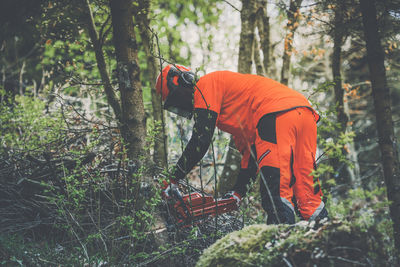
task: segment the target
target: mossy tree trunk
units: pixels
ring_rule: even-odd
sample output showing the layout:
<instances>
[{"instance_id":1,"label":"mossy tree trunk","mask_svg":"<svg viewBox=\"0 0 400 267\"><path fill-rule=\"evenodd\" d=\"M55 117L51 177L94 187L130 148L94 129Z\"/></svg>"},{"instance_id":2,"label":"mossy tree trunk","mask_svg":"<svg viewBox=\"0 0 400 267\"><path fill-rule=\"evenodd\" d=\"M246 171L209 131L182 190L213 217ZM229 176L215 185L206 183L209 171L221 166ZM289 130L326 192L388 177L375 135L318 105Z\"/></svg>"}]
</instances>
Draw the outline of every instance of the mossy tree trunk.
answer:
<instances>
[{"instance_id":1,"label":"mossy tree trunk","mask_svg":"<svg viewBox=\"0 0 400 267\"><path fill-rule=\"evenodd\" d=\"M360 4L367 50L367 57L372 87L372 91L374 102L376 116L378 136L384 174L384 178L387 189L387 195L390 202L390 212L393 222L394 236L396 248L400 253L400 179L399 162L396 144L396 138L394 134L390 97L390 92L387 84L386 73L384 62L384 54L379 33L377 19L376 4L374 0L360 0Z\"/></svg>"}]
</instances>

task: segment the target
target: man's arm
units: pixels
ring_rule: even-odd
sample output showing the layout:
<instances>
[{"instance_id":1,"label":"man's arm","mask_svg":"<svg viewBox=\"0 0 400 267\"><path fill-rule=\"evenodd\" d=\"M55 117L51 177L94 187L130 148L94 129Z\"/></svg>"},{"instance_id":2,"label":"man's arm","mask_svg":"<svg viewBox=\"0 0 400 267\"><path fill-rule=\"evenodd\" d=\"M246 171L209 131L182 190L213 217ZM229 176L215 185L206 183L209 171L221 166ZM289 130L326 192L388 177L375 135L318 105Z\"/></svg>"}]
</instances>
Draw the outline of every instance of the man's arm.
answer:
<instances>
[{"instance_id":1,"label":"man's arm","mask_svg":"<svg viewBox=\"0 0 400 267\"><path fill-rule=\"evenodd\" d=\"M191 138L186 146L182 155L176 164L176 168L174 172L174 179L177 180L182 179L186 174L190 172L193 167L202 159L211 143L216 124L216 122L218 115L216 112L210 110L204 109L194 109L194 119L195 123L193 127L192 134Z\"/></svg>"}]
</instances>

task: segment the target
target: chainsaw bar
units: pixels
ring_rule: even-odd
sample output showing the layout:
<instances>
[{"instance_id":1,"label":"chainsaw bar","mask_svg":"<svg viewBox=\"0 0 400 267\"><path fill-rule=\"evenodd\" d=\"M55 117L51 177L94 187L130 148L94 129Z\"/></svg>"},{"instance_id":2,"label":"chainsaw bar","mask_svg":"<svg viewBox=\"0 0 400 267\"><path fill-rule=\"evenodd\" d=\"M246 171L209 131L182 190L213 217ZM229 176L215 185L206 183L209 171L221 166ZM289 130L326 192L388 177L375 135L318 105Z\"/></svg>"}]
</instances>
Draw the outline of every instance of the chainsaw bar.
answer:
<instances>
[{"instance_id":1,"label":"chainsaw bar","mask_svg":"<svg viewBox=\"0 0 400 267\"><path fill-rule=\"evenodd\" d=\"M173 217L175 225L180 228L188 227L192 225L200 223L212 217L239 209L235 199L216 199L210 195L206 195L203 193L195 192L188 194L182 195L179 190L175 190L172 195L173 200L169 199L167 203L169 207L170 214Z\"/></svg>"}]
</instances>

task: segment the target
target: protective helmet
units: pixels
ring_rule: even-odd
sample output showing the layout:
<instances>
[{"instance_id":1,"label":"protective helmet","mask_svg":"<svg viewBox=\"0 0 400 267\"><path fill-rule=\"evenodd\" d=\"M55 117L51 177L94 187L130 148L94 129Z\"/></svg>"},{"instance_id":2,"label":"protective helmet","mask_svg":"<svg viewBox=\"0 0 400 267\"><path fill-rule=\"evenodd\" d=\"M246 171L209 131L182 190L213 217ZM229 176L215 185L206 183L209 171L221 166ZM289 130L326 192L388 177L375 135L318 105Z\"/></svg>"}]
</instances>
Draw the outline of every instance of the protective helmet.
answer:
<instances>
[{"instance_id":1,"label":"protective helmet","mask_svg":"<svg viewBox=\"0 0 400 267\"><path fill-rule=\"evenodd\" d=\"M157 93L162 95L163 104L163 108L176 114L187 118L191 119L193 112L193 102L194 86L196 82L196 75L188 68L184 66L180 65L173 65L169 64L171 65L166 66L158 76L156 82L156 89Z\"/></svg>"}]
</instances>

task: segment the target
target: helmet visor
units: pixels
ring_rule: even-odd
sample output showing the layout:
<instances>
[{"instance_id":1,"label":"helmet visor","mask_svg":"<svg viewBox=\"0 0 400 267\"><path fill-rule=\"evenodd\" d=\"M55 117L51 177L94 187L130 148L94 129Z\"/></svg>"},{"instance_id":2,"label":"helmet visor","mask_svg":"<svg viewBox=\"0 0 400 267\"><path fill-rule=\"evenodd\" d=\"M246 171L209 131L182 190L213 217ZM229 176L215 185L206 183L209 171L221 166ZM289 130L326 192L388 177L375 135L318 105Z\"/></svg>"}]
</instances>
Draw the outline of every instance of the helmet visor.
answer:
<instances>
[{"instance_id":1,"label":"helmet visor","mask_svg":"<svg viewBox=\"0 0 400 267\"><path fill-rule=\"evenodd\" d=\"M177 87L179 88L174 88L168 95L164 103L164 109L165 109L178 115L184 117L188 119L191 119L193 114L193 90L192 88L184 87Z\"/></svg>"}]
</instances>

